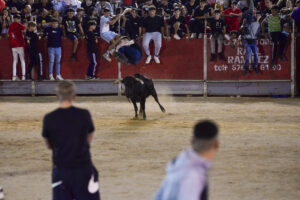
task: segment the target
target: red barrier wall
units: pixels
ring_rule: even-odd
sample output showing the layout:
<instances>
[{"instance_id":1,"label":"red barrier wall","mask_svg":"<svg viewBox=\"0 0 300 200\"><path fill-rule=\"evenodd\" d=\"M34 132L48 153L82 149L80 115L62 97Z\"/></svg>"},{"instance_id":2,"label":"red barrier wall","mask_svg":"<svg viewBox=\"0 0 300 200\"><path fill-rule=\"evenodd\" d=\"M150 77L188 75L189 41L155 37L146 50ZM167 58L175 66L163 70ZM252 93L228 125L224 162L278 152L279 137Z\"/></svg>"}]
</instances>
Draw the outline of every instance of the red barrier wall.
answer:
<instances>
[{"instance_id":1,"label":"red barrier wall","mask_svg":"<svg viewBox=\"0 0 300 200\"><path fill-rule=\"evenodd\" d=\"M122 65L121 69L122 77L133 74L138 72L155 79L168 79L203 80L203 56L204 44L202 39L170 41L164 40L161 51L161 64L155 64L153 60L148 66L144 64L146 58L144 54L141 62L137 65ZM259 40L259 65L261 70L260 74L251 73L247 75L242 74L242 69L245 52L242 45L234 49L229 46L226 41L223 50L226 61L209 62L210 54L210 45L208 39L208 46L207 50L208 60L208 80L285 80L290 79L291 70L290 59L290 44L287 48L286 58L289 60L285 62L278 61L278 64L274 68L269 65L271 52L271 46L269 40ZM78 62L69 62L72 50L72 43L67 39L63 41L63 53L61 65L61 73L64 78L71 79L84 79L88 66L88 62L85 41L81 40L78 51ZM96 75L104 79L116 79L118 75L117 63L115 59L110 63L103 59L102 54L108 45L103 41L99 41L100 55L98 58L98 63ZM0 40L0 79L11 79L12 73L12 56L7 38ZM48 74L48 65L46 41L41 40L40 44L43 56L44 70L44 74ZM18 66L18 74L22 70Z\"/></svg>"},{"instance_id":2,"label":"red barrier wall","mask_svg":"<svg viewBox=\"0 0 300 200\"><path fill-rule=\"evenodd\" d=\"M155 64L153 60L148 66L144 64L146 58L144 54L141 62L137 65L122 65L121 72L122 70L122 77L139 72L155 79L190 79L201 80L203 77L203 41L199 40L187 41L183 40L181 41L164 41L162 45L161 54L161 64ZM71 62L69 60L72 50L72 42L66 39L63 42L63 52L61 66L61 73L64 78L71 79L84 79L88 66L88 61L85 41L81 40L79 46L77 56L79 61ZM98 67L97 65L96 75L104 79L116 79L118 76L118 72L117 63L115 59L110 63L102 58L102 53L106 50L107 45L104 41L100 40L99 41L100 56L98 56ZM7 39L2 39L0 42L0 79L11 79L12 73L12 54L9 47L9 43ZM40 46L43 56L44 74L48 74L48 61L46 41L42 40L40 42ZM17 70L19 75L21 71L19 65Z\"/></svg>"},{"instance_id":3,"label":"red barrier wall","mask_svg":"<svg viewBox=\"0 0 300 200\"><path fill-rule=\"evenodd\" d=\"M225 58L225 61L210 62L210 40L208 39L207 54L208 58L208 72L207 79L210 80L290 80L291 76L291 60L290 41L287 47L286 55L287 61L281 61L278 59L277 63L274 67L270 65L271 59L271 53L272 45L268 39L262 39L258 41L259 57L258 61L259 65L260 73L258 74L252 71L249 74L245 75L242 72L245 59L245 50L241 41L236 48L232 48L227 40L224 43L223 50L223 54Z\"/></svg>"}]
</instances>

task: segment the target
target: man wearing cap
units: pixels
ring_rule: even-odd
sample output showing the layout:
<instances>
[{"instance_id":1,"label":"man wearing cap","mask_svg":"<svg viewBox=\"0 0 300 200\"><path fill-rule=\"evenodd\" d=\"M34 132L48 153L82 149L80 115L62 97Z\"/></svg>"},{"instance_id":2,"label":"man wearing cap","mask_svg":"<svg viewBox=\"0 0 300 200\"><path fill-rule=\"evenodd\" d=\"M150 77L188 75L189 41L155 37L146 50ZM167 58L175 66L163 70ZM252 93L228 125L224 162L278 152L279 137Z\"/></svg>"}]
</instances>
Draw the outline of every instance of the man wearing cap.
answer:
<instances>
[{"instance_id":1,"label":"man wearing cap","mask_svg":"<svg viewBox=\"0 0 300 200\"><path fill-rule=\"evenodd\" d=\"M154 200L208 200L208 181L207 172L211 165L210 161L214 156L217 150L219 145L218 140L218 128L214 122L209 121L201 121L196 124L194 128L194 131L191 143L192 148L182 151L179 156L172 161L167 168L167 174L160 188L154 198Z\"/></svg>"},{"instance_id":2,"label":"man wearing cap","mask_svg":"<svg viewBox=\"0 0 300 200\"><path fill-rule=\"evenodd\" d=\"M155 49L154 56L154 60L158 65L160 62L159 55L162 42L162 36L164 33L164 23L163 18L157 15L156 14L156 7L154 6L150 6L148 10L149 14L148 16L144 18L143 23L143 30L144 34L143 39L143 44L144 50L147 56L147 58L145 64L149 64L152 58L151 53L150 55L149 45L152 39L154 42Z\"/></svg>"}]
</instances>

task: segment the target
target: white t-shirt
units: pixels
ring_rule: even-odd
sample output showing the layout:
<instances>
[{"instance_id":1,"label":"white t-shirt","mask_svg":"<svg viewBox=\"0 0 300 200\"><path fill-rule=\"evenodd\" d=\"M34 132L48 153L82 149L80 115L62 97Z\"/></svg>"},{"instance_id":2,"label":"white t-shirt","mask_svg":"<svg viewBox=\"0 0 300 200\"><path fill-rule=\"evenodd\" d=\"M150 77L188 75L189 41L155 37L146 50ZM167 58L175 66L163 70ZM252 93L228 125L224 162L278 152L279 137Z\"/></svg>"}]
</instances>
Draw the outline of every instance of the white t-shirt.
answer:
<instances>
[{"instance_id":1,"label":"white t-shirt","mask_svg":"<svg viewBox=\"0 0 300 200\"><path fill-rule=\"evenodd\" d=\"M106 17L103 15L100 20L100 33L104 33L105 32L110 31L109 26L110 25L106 22L110 21L111 17Z\"/></svg>"}]
</instances>

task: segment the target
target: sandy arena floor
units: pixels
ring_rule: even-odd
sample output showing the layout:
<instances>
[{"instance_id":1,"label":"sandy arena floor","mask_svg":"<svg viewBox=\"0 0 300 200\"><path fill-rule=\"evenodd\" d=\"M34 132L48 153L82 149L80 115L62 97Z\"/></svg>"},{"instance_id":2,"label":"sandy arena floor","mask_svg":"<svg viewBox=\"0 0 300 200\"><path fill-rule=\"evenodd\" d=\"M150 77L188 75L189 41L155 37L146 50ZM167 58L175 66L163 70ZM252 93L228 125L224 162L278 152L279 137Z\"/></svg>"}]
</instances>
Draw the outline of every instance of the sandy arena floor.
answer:
<instances>
[{"instance_id":1,"label":"sandy arena floor","mask_svg":"<svg viewBox=\"0 0 300 200\"><path fill-rule=\"evenodd\" d=\"M95 137L91 149L94 162L100 173L101 183L101 195L103 200L138 200L151 199L164 177L164 169L167 163L183 149L189 145L192 127L197 120L209 118L214 120L219 124L221 132L221 146L211 171L210 192L211 200L300 200L300 99L246 98L211 98L189 97L160 97L162 103L165 107L168 113L162 114L153 99L149 99L146 105L148 121L131 120L134 114L132 105L128 103L125 97L79 97L76 105L90 110L96 127ZM7 200L51 200L50 174L51 170L51 153L45 146L41 137L41 121L44 115L58 106L55 97L0 97L0 183L4 188Z\"/></svg>"}]
</instances>

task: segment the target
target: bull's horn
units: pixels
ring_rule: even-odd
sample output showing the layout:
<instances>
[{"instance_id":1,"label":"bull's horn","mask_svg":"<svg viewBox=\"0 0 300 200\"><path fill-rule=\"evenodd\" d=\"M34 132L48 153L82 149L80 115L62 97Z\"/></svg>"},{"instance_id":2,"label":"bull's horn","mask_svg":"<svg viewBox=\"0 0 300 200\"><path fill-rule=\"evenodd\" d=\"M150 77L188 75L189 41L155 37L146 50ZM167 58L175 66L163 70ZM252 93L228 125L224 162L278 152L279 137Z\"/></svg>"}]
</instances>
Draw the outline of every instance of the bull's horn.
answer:
<instances>
[{"instance_id":1,"label":"bull's horn","mask_svg":"<svg viewBox=\"0 0 300 200\"><path fill-rule=\"evenodd\" d=\"M121 83L122 79L116 79L118 80L114 81L114 84L118 84Z\"/></svg>"},{"instance_id":2,"label":"bull's horn","mask_svg":"<svg viewBox=\"0 0 300 200\"><path fill-rule=\"evenodd\" d=\"M144 83L141 79L137 78L134 79L136 80L142 84L144 84Z\"/></svg>"}]
</instances>

